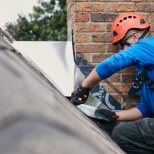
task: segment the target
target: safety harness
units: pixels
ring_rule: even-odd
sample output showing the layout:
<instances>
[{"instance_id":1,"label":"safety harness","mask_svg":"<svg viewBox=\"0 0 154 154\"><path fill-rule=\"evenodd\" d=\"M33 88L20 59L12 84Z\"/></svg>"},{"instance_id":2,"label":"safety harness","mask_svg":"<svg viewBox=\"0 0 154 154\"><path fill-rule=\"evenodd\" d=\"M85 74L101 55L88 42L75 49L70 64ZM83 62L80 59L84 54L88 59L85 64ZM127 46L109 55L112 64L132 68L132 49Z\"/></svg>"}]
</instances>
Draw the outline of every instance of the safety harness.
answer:
<instances>
[{"instance_id":1,"label":"safety harness","mask_svg":"<svg viewBox=\"0 0 154 154\"><path fill-rule=\"evenodd\" d=\"M151 78L147 73L144 67L142 67L140 72L138 74L134 81L133 80L132 86L129 91L128 94L132 97L134 97L138 91L139 91L142 84L145 83L149 89L154 90L154 83Z\"/></svg>"},{"instance_id":2,"label":"safety harness","mask_svg":"<svg viewBox=\"0 0 154 154\"><path fill-rule=\"evenodd\" d=\"M139 91L142 84L145 83L147 85L149 89L154 90L154 83L150 77L147 73L144 67L142 67L140 72L138 74L135 80L133 81L132 86L129 91L128 94L132 97L134 97L138 91ZM125 45L130 46L131 44L127 42L128 38L132 36L129 36L124 40L119 41L119 43L123 48L124 46ZM148 32L150 30L146 29L145 30L141 36L138 38L140 39L144 38Z\"/></svg>"}]
</instances>

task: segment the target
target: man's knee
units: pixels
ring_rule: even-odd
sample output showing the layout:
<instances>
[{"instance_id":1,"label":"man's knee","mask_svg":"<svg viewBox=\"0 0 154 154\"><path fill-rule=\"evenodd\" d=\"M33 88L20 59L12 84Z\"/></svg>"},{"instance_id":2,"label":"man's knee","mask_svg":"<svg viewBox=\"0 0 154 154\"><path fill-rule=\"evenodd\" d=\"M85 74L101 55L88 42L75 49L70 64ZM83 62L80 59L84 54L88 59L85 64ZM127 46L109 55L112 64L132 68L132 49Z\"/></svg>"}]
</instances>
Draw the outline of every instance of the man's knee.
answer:
<instances>
[{"instance_id":1,"label":"man's knee","mask_svg":"<svg viewBox=\"0 0 154 154\"><path fill-rule=\"evenodd\" d=\"M120 125L115 126L115 127L112 132L112 139L119 144L122 144L124 142L126 133L127 133L125 130L125 124L123 123L118 124Z\"/></svg>"}]
</instances>

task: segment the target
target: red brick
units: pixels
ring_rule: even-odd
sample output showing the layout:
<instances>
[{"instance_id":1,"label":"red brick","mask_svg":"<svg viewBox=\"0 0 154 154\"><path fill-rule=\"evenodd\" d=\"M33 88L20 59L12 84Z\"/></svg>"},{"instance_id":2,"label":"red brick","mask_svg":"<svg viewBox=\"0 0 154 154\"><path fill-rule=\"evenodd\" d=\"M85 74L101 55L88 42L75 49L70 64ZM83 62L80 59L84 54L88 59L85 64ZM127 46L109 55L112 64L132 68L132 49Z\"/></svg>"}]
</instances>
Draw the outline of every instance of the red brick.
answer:
<instances>
[{"instance_id":1,"label":"red brick","mask_svg":"<svg viewBox=\"0 0 154 154\"><path fill-rule=\"evenodd\" d=\"M71 16L74 15L75 8L74 4L70 9L70 12Z\"/></svg>"},{"instance_id":2,"label":"red brick","mask_svg":"<svg viewBox=\"0 0 154 154\"><path fill-rule=\"evenodd\" d=\"M89 14L87 13L76 13L75 16L75 21L78 22L88 22L89 20Z\"/></svg>"},{"instance_id":3,"label":"red brick","mask_svg":"<svg viewBox=\"0 0 154 154\"><path fill-rule=\"evenodd\" d=\"M153 0L120 0L120 2L153 2ZM119 2L119 0L91 0L91 2L109 2L107 3L114 2Z\"/></svg>"},{"instance_id":4,"label":"red brick","mask_svg":"<svg viewBox=\"0 0 154 154\"><path fill-rule=\"evenodd\" d=\"M120 0L91 0L91 2L118 2Z\"/></svg>"},{"instance_id":5,"label":"red brick","mask_svg":"<svg viewBox=\"0 0 154 154\"><path fill-rule=\"evenodd\" d=\"M128 74L123 74L121 75L122 79L121 81L124 83L129 83L133 82L133 81L135 78L136 77L135 74L130 74L126 73Z\"/></svg>"},{"instance_id":6,"label":"red brick","mask_svg":"<svg viewBox=\"0 0 154 154\"><path fill-rule=\"evenodd\" d=\"M85 42L89 42L89 35L91 34L80 33L78 33L74 35L74 41L77 43Z\"/></svg>"},{"instance_id":7,"label":"red brick","mask_svg":"<svg viewBox=\"0 0 154 154\"><path fill-rule=\"evenodd\" d=\"M109 12L122 12L120 11L126 12L135 11L135 4L133 3L127 3L127 6L126 3L120 3L122 2L118 3L107 3L106 6L106 11Z\"/></svg>"},{"instance_id":8,"label":"red brick","mask_svg":"<svg viewBox=\"0 0 154 154\"><path fill-rule=\"evenodd\" d=\"M107 55L105 54L97 54L99 53L95 54L92 53L91 55L92 57L92 62L97 63L98 63L107 58Z\"/></svg>"},{"instance_id":9,"label":"red brick","mask_svg":"<svg viewBox=\"0 0 154 154\"><path fill-rule=\"evenodd\" d=\"M71 1L67 2L67 8L69 9L74 5L74 1L73 0L69 0Z\"/></svg>"},{"instance_id":10,"label":"red brick","mask_svg":"<svg viewBox=\"0 0 154 154\"><path fill-rule=\"evenodd\" d=\"M88 2L90 0L75 0L75 2Z\"/></svg>"},{"instance_id":11,"label":"red brick","mask_svg":"<svg viewBox=\"0 0 154 154\"><path fill-rule=\"evenodd\" d=\"M76 44L75 47L76 47L75 50L77 52L104 52L104 45L102 44L85 44L81 43L83 44Z\"/></svg>"},{"instance_id":12,"label":"red brick","mask_svg":"<svg viewBox=\"0 0 154 154\"><path fill-rule=\"evenodd\" d=\"M91 13L91 21L94 22L104 22L102 21L109 22L116 20L115 19L118 15L114 13Z\"/></svg>"},{"instance_id":13,"label":"red brick","mask_svg":"<svg viewBox=\"0 0 154 154\"><path fill-rule=\"evenodd\" d=\"M111 42L111 38L110 33L96 33L92 34L92 42Z\"/></svg>"},{"instance_id":14,"label":"red brick","mask_svg":"<svg viewBox=\"0 0 154 154\"><path fill-rule=\"evenodd\" d=\"M131 67L127 67L120 71L122 73L128 73L126 72L133 73L134 75L135 71L135 67L133 66L129 66Z\"/></svg>"},{"instance_id":15,"label":"red brick","mask_svg":"<svg viewBox=\"0 0 154 154\"><path fill-rule=\"evenodd\" d=\"M143 11L141 10L148 11L154 11L154 4L150 3L138 3L140 4L136 4L137 11Z\"/></svg>"},{"instance_id":16,"label":"red brick","mask_svg":"<svg viewBox=\"0 0 154 154\"><path fill-rule=\"evenodd\" d=\"M74 27L74 32L103 32L105 29L105 27L104 23L76 23Z\"/></svg>"},{"instance_id":17,"label":"red brick","mask_svg":"<svg viewBox=\"0 0 154 154\"><path fill-rule=\"evenodd\" d=\"M149 17L151 22L153 23L154 21L154 14L152 13L150 14L149 12Z\"/></svg>"},{"instance_id":18,"label":"red brick","mask_svg":"<svg viewBox=\"0 0 154 154\"><path fill-rule=\"evenodd\" d=\"M76 2L75 5L75 10L78 12L99 12L97 11L101 12L99 11L104 11L104 4L100 3L92 3L86 2L88 3L84 2L82 3Z\"/></svg>"},{"instance_id":19,"label":"red brick","mask_svg":"<svg viewBox=\"0 0 154 154\"><path fill-rule=\"evenodd\" d=\"M111 32L111 27L113 23L106 23L106 30L107 32Z\"/></svg>"},{"instance_id":20,"label":"red brick","mask_svg":"<svg viewBox=\"0 0 154 154\"><path fill-rule=\"evenodd\" d=\"M83 53L79 52L81 53L77 52L77 57L78 57L83 61L88 62L86 63L90 62L90 53Z\"/></svg>"},{"instance_id":21,"label":"red brick","mask_svg":"<svg viewBox=\"0 0 154 154\"><path fill-rule=\"evenodd\" d=\"M128 85L119 83L119 84L114 85L114 86L119 92L124 93L128 93L129 90L131 86L132 85ZM107 91L111 93L116 92L115 90L110 87L109 86Z\"/></svg>"},{"instance_id":22,"label":"red brick","mask_svg":"<svg viewBox=\"0 0 154 154\"><path fill-rule=\"evenodd\" d=\"M151 35L154 36L154 32L151 32Z\"/></svg>"},{"instance_id":23,"label":"red brick","mask_svg":"<svg viewBox=\"0 0 154 154\"><path fill-rule=\"evenodd\" d=\"M108 81L112 83L116 82L120 82L120 77L119 73L116 73L114 74L106 80L108 80Z\"/></svg>"},{"instance_id":24,"label":"red brick","mask_svg":"<svg viewBox=\"0 0 154 154\"><path fill-rule=\"evenodd\" d=\"M106 47L107 53L113 53L113 54L118 52L119 50L118 46L117 45L113 45L110 43L111 44L106 44Z\"/></svg>"}]
</instances>

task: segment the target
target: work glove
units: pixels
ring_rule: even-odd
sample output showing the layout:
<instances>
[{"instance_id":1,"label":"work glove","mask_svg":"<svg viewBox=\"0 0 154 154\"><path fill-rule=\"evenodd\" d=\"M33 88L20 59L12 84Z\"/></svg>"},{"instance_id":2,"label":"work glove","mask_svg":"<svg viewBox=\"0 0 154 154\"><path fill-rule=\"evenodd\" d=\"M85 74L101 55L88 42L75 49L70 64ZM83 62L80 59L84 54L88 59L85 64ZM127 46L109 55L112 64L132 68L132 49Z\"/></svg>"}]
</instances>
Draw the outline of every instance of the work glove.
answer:
<instances>
[{"instance_id":1,"label":"work glove","mask_svg":"<svg viewBox=\"0 0 154 154\"><path fill-rule=\"evenodd\" d=\"M81 86L83 85L78 86L78 87L72 94L70 100L74 105L77 105L84 104L88 98L89 94L89 92L91 88L85 88Z\"/></svg>"},{"instance_id":2,"label":"work glove","mask_svg":"<svg viewBox=\"0 0 154 154\"><path fill-rule=\"evenodd\" d=\"M97 114L105 116L108 120L109 124L110 123L116 122L116 120L118 117L115 112L113 112L107 109L97 109L95 112L95 114Z\"/></svg>"}]
</instances>

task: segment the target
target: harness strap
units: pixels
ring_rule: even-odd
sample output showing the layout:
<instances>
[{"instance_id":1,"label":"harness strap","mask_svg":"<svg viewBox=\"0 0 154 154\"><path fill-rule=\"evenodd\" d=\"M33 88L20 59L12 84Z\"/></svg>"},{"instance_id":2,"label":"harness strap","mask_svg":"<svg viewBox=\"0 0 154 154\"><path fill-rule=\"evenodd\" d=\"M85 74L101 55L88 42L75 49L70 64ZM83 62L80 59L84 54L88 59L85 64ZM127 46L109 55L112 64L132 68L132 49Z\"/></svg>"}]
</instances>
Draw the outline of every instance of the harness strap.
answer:
<instances>
[{"instance_id":1,"label":"harness strap","mask_svg":"<svg viewBox=\"0 0 154 154\"><path fill-rule=\"evenodd\" d=\"M144 38L149 31L148 29L145 29L144 33L141 35L139 39L140 39Z\"/></svg>"},{"instance_id":2,"label":"harness strap","mask_svg":"<svg viewBox=\"0 0 154 154\"><path fill-rule=\"evenodd\" d=\"M133 35L128 36L126 39L123 40L120 40L119 43L123 49L124 45L127 45L129 47L131 44L126 41ZM140 39L144 38L149 31L150 30L146 29L145 30L141 36L138 38Z\"/></svg>"},{"instance_id":3,"label":"harness strap","mask_svg":"<svg viewBox=\"0 0 154 154\"><path fill-rule=\"evenodd\" d=\"M144 67L142 67L140 72L138 73L137 78L133 81L132 86L129 91L128 94L133 97L135 96L138 91L139 91L142 84L145 83L148 87L149 89L154 90L154 83L151 78L147 73Z\"/></svg>"}]
</instances>

